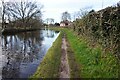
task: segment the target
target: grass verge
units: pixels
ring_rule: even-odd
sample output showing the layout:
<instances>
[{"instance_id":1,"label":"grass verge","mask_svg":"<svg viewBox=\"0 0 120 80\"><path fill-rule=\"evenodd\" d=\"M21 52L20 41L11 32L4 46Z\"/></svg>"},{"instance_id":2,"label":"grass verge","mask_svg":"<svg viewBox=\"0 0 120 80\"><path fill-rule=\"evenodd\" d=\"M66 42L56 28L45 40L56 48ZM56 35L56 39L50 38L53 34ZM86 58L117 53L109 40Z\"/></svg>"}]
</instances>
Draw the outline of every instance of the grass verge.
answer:
<instances>
[{"instance_id":1,"label":"grass verge","mask_svg":"<svg viewBox=\"0 0 120 80\"><path fill-rule=\"evenodd\" d=\"M103 54L100 46L92 48L88 46L88 42L83 38L77 35L71 30L63 28L50 28L59 31L61 31L61 33L53 45L49 50L44 58L37 71L31 78L59 78L59 69L61 53L61 44L62 36L63 32L66 33L68 42L69 42L68 49L68 57L70 68L70 77L73 78L92 78L118 78L118 76L119 64L117 59L113 54L109 53L104 54L107 57L102 57Z\"/></svg>"},{"instance_id":2,"label":"grass verge","mask_svg":"<svg viewBox=\"0 0 120 80\"><path fill-rule=\"evenodd\" d=\"M119 69L118 64L119 66L118 61L114 55L110 53L103 54L107 56L106 57L102 57L103 53L102 55L102 51L100 47L97 47L93 48L89 47L86 41L85 40L85 39L79 37L78 35L72 33L75 33L71 30L65 29L63 30L65 31L67 35L68 41L70 44L71 48L73 52L78 65L79 65L79 67L81 71L77 70L77 74L78 72L81 76L81 78L118 78L118 71Z\"/></svg>"},{"instance_id":3,"label":"grass verge","mask_svg":"<svg viewBox=\"0 0 120 80\"><path fill-rule=\"evenodd\" d=\"M58 78L59 76L59 72L58 74L59 70L60 63L61 51L61 47L62 37L62 33L60 33L60 34L53 44L52 46L48 51L40 65L35 73L31 78L31 79L42 78Z\"/></svg>"},{"instance_id":4,"label":"grass verge","mask_svg":"<svg viewBox=\"0 0 120 80\"><path fill-rule=\"evenodd\" d=\"M86 38L82 36L81 37L76 34L76 33L69 29L61 28L55 28L55 30L60 30L66 33L68 42L69 42L68 51L68 59L69 61L71 78L77 78L75 77L86 78L118 78L119 76L119 61L114 55L110 53L106 53L104 54L100 46L101 45L91 48L93 47L88 46L90 42L88 41L90 40L86 40ZM105 57L102 56L104 55Z\"/></svg>"},{"instance_id":5,"label":"grass verge","mask_svg":"<svg viewBox=\"0 0 120 80\"><path fill-rule=\"evenodd\" d=\"M70 69L70 78L80 78L80 66L81 65L77 64L75 56L73 51L72 50L70 45L69 44L68 42L67 49L68 61Z\"/></svg>"}]
</instances>

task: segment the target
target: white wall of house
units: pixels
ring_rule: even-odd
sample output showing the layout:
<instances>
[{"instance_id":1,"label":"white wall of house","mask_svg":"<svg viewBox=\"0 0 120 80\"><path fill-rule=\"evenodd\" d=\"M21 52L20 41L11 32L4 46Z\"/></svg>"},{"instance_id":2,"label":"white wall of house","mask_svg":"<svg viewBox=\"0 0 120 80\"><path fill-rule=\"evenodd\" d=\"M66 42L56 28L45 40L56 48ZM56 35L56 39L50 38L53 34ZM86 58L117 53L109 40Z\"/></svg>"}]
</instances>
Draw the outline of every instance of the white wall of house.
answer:
<instances>
[{"instance_id":1,"label":"white wall of house","mask_svg":"<svg viewBox=\"0 0 120 80\"><path fill-rule=\"evenodd\" d=\"M66 23L60 23L61 28L63 26L64 28L65 24Z\"/></svg>"}]
</instances>

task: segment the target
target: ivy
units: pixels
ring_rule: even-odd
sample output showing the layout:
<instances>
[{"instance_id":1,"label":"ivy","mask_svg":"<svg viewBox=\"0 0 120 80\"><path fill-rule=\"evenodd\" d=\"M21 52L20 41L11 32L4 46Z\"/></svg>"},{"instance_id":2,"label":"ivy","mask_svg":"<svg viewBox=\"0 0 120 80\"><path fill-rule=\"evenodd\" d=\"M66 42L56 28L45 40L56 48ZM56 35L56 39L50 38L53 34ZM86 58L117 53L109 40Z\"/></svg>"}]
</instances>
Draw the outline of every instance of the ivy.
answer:
<instances>
[{"instance_id":1,"label":"ivy","mask_svg":"<svg viewBox=\"0 0 120 80\"><path fill-rule=\"evenodd\" d=\"M78 35L81 35L89 37L94 41L95 40L98 42L96 43L101 43L102 46L103 44L103 49L106 50L104 49L108 49L109 52L110 50L113 54L117 54L118 57L120 57L120 55L118 51L119 51L120 45L120 6L116 6L112 7L108 7L99 11L95 12L89 13L80 19L78 19L75 21L74 22L75 26L74 24L74 30L77 29L76 32L77 30ZM84 34L86 35L83 35Z\"/></svg>"}]
</instances>

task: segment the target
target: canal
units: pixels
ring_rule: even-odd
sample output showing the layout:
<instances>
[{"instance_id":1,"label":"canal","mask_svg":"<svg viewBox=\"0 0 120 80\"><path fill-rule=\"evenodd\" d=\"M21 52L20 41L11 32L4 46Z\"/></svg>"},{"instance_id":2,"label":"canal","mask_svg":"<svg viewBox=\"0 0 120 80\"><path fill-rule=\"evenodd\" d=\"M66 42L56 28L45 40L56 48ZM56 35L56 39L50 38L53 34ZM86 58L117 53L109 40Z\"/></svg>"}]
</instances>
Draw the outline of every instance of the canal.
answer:
<instances>
[{"instance_id":1,"label":"canal","mask_svg":"<svg viewBox=\"0 0 120 80\"><path fill-rule=\"evenodd\" d=\"M8 78L27 78L34 74L34 73L39 65L40 65L40 63L48 50L52 45L52 44L56 39L58 37L59 33L58 31L48 30L37 30L39 31L26 32L20 33L13 35L2 35L1 41L3 42L1 43L2 49L2 77L3 79Z\"/></svg>"}]
</instances>

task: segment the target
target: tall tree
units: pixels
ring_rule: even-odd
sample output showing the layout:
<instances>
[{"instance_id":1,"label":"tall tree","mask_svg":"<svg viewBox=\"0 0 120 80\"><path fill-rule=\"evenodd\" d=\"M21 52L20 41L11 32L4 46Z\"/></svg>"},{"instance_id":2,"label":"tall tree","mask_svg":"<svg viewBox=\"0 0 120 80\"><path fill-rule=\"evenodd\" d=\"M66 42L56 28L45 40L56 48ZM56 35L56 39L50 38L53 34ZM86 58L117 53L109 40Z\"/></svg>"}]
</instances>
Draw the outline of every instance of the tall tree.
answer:
<instances>
[{"instance_id":1,"label":"tall tree","mask_svg":"<svg viewBox=\"0 0 120 80\"><path fill-rule=\"evenodd\" d=\"M40 16L41 18L42 15L41 10L43 7L43 5L39 5L39 8L38 5L37 6L36 2L33 2L25 1L21 0L20 2L15 1L13 2L7 2L6 5L7 3L6 9L6 13L10 14L8 15L12 17L14 21L19 20L24 28L26 28L26 26L30 26L27 24L31 21L30 20L34 18L34 19L38 17L35 16Z\"/></svg>"},{"instance_id":2,"label":"tall tree","mask_svg":"<svg viewBox=\"0 0 120 80\"><path fill-rule=\"evenodd\" d=\"M62 15L62 20L64 21L68 20L69 22L71 20L71 16L69 12L68 14L67 10L66 12L63 12Z\"/></svg>"},{"instance_id":3,"label":"tall tree","mask_svg":"<svg viewBox=\"0 0 120 80\"><path fill-rule=\"evenodd\" d=\"M1 10L2 12L2 7L0 7L0 36L1 36L2 24L1 25L2 21L2 14Z\"/></svg>"},{"instance_id":4,"label":"tall tree","mask_svg":"<svg viewBox=\"0 0 120 80\"><path fill-rule=\"evenodd\" d=\"M52 18L47 18L46 20L47 24L54 24L54 19Z\"/></svg>"},{"instance_id":5,"label":"tall tree","mask_svg":"<svg viewBox=\"0 0 120 80\"><path fill-rule=\"evenodd\" d=\"M53 18L49 18L49 22L50 24L54 24L54 19Z\"/></svg>"},{"instance_id":6,"label":"tall tree","mask_svg":"<svg viewBox=\"0 0 120 80\"><path fill-rule=\"evenodd\" d=\"M93 12L95 11L90 9L93 8L91 6L87 6L87 7L82 8L78 11L74 12L73 16L74 20L78 19L82 19L81 18L86 16L88 13Z\"/></svg>"},{"instance_id":7,"label":"tall tree","mask_svg":"<svg viewBox=\"0 0 120 80\"><path fill-rule=\"evenodd\" d=\"M2 4L2 10L1 8L2 16L2 28L4 28L5 18L5 4L4 0L1 0Z\"/></svg>"}]
</instances>

